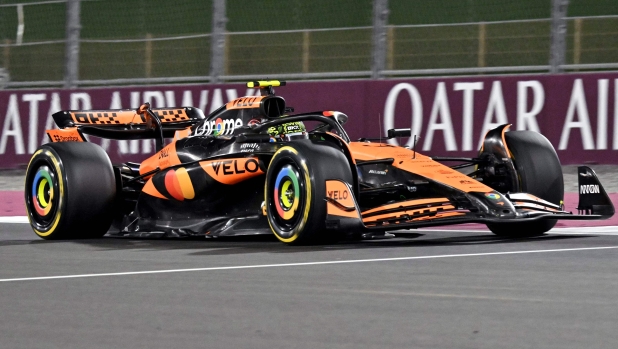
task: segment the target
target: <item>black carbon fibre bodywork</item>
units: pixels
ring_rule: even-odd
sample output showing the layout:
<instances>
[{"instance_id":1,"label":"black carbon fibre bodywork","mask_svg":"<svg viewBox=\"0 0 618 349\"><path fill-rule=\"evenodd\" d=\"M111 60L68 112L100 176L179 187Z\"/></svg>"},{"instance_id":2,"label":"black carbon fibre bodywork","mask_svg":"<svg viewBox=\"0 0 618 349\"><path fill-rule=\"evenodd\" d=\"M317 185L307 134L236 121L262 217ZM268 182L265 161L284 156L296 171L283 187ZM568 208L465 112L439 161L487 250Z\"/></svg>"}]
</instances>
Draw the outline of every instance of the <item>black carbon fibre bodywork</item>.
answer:
<instances>
[{"instance_id":1,"label":"black carbon fibre bodywork","mask_svg":"<svg viewBox=\"0 0 618 349\"><path fill-rule=\"evenodd\" d=\"M271 142L269 137L261 138L269 142L243 142L240 136L214 136L210 135L189 137L176 141L176 152L181 163L158 172L152 176L152 184L166 198L157 198L142 192L138 195L134 212L117 228L126 233L138 233L143 236L143 231L158 231L176 235L205 235L217 236L243 234L261 234L270 232L268 224L263 214L265 172L273 154L290 142ZM189 200L176 200L166 187L165 180L169 172L182 168L187 171L195 192L195 197ZM201 166L205 163L212 163L213 170L217 169L219 175L234 175L241 171L252 171L257 169L255 176L234 184L225 184L212 177ZM338 139L329 134L323 133L310 136L315 145L332 147L341 150ZM238 159L249 159L249 168L238 168ZM241 135L247 129L235 130ZM346 153L346 157L353 166L350 155Z\"/></svg>"},{"instance_id":2,"label":"black carbon fibre bodywork","mask_svg":"<svg viewBox=\"0 0 618 349\"><path fill-rule=\"evenodd\" d=\"M261 214L261 206L263 199L263 192L264 174L234 185L227 185L219 183L205 174L198 165L193 165L188 171L193 179L195 179L197 196L193 199L182 202L151 197L143 194L138 201L136 211L139 218L139 224L140 230L184 230L188 235L199 234L207 234L212 227L230 220L252 217L255 229L268 228L267 222ZM164 180L165 172L157 175L153 180L159 182ZM223 235L219 232L213 232L217 235ZM158 187L165 187L159 183Z\"/></svg>"}]
</instances>

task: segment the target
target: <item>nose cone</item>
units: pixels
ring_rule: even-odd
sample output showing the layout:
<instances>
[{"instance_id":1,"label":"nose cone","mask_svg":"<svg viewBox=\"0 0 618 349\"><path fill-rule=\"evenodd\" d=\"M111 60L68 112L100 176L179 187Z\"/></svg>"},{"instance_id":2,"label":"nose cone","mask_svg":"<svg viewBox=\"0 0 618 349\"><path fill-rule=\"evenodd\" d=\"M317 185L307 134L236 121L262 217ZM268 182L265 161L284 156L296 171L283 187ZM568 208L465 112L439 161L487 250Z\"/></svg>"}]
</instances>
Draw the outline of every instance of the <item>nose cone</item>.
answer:
<instances>
[{"instance_id":1,"label":"nose cone","mask_svg":"<svg viewBox=\"0 0 618 349\"><path fill-rule=\"evenodd\" d=\"M512 218L516 216L516 211L514 206L504 195L495 191L489 192L474 192L468 193L468 196L475 207L479 209L479 211L491 217L498 218Z\"/></svg>"}]
</instances>

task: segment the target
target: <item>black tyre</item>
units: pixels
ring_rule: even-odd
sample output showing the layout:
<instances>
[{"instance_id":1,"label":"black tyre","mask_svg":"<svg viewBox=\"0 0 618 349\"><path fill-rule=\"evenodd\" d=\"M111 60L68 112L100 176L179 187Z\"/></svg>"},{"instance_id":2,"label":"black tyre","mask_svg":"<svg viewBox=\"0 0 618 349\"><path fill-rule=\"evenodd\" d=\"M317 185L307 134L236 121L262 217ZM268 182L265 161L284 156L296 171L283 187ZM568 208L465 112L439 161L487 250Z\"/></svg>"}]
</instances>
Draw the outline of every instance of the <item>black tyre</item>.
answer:
<instances>
[{"instance_id":1,"label":"black tyre","mask_svg":"<svg viewBox=\"0 0 618 349\"><path fill-rule=\"evenodd\" d=\"M562 168L556 152L550 142L541 134L530 131L512 131L505 133L505 140L515 166L519 183L519 191L528 193L558 205L562 204L564 196L564 188ZM542 220L533 222L500 224L487 224L488 228L497 235L512 237L527 237L541 235L553 228L557 220Z\"/></svg>"},{"instance_id":2,"label":"black tyre","mask_svg":"<svg viewBox=\"0 0 618 349\"><path fill-rule=\"evenodd\" d=\"M25 184L25 197L29 220L35 233L45 239L95 238L103 236L108 230L112 221L116 187L114 173L109 157L102 148L95 144L83 142L68 142L64 143L51 143L44 145L35 152L28 166Z\"/></svg>"},{"instance_id":3,"label":"black tyre","mask_svg":"<svg viewBox=\"0 0 618 349\"><path fill-rule=\"evenodd\" d=\"M265 195L267 218L273 232L278 239L287 244L302 244L331 242L343 237L339 232L326 231L325 226L327 211L325 198L326 194L326 180L337 179L352 183L352 171L345 156L339 149L326 145L317 145L307 141L297 141L283 147L274 154L267 171L265 187Z\"/></svg>"}]
</instances>

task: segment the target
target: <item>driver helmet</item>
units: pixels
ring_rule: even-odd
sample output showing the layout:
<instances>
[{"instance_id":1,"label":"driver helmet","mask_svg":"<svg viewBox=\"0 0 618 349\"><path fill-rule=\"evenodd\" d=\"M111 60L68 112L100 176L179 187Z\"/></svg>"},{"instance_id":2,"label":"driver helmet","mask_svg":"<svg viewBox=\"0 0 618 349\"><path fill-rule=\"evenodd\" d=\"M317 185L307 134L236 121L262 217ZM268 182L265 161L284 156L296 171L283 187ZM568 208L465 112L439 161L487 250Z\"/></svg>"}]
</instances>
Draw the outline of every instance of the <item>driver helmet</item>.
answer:
<instances>
[{"instance_id":1,"label":"driver helmet","mask_svg":"<svg viewBox=\"0 0 618 349\"><path fill-rule=\"evenodd\" d=\"M288 141L296 139L308 139L309 137L303 122L299 121L282 124L268 128L267 133L271 136L271 140L274 139L274 141Z\"/></svg>"}]
</instances>

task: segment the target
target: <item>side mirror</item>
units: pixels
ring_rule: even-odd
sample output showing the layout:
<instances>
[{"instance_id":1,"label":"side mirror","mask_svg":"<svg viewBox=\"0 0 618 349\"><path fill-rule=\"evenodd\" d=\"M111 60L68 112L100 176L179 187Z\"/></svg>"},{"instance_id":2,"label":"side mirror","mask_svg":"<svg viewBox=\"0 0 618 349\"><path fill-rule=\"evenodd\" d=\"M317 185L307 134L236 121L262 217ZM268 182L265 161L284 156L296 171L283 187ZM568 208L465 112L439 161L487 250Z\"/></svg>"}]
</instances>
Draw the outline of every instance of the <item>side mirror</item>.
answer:
<instances>
[{"instance_id":1,"label":"side mirror","mask_svg":"<svg viewBox=\"0 0 618 349\"><path fill-rule=\"evenodd\" d=\"M340 112L336 112L334 116L336 120L339 124L344 125L348 120L348 116L345 114Z\"/></svg>"},{"instance_id":2,"label":"side mirror","mask_svg":"<svg viewBox=\"0 0 618 349\"><path fill-rule=\"evenodd\" d=\"M411 135L411 130L410 128L406 128L404 129L389 129L387 132L387 138L392 139L390 138L403 137L410 137Z\"/></svg>"},{"instance_id":3,"label":"side mirror","mask_svg":"<svg viewBox=\"0 0 618 349\"><path fill-rule=\"evenodd\" d=\"M348 120L348 116L345 114L341 112L335 111L324 111L321 113L325 116L329 117L333 117L340 125L344 125Z\"/></svg>"}]
</instances>

